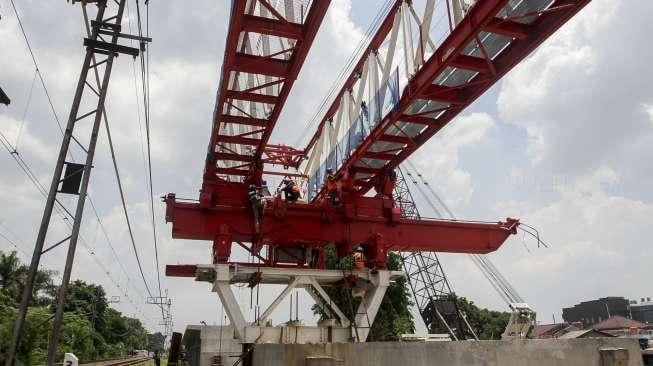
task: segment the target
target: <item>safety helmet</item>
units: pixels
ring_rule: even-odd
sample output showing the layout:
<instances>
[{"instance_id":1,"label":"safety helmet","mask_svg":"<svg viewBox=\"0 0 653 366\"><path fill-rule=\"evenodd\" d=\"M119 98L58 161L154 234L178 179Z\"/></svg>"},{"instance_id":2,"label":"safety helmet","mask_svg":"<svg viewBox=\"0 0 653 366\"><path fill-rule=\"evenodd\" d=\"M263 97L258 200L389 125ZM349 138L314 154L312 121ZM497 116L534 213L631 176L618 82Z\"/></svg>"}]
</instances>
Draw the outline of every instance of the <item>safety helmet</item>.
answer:
<instances>
[{"instance_id":1,"label":"safety helmet","mask_svg":"<svg viewBox=\"0 0 653 366\"><path fill-rule=\"evenodd\" d=\"M364 248L363 247L359 245L359 247L358 245L355 249L356 252L364 252Z\"/></svg>"}]
</instances>

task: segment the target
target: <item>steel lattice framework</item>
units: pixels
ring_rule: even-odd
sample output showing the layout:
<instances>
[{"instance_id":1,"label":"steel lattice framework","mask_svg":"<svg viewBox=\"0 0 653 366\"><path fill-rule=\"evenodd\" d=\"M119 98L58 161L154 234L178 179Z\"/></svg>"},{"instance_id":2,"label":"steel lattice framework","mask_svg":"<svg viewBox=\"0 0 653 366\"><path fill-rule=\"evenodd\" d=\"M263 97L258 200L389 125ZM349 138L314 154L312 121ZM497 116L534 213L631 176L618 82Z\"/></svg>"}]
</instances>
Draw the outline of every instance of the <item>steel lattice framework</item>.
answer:
<instances>
[{"instance_id":1,"label":"steel lattice framework","mask_svg":"<svg viewBox=\"0 0 653 366\"><path fill-rule=\"evenodd\" d=\"M441 322L449 331L453 337L460 338L464 337L464 327L458 311L454 293L451 287L436 252L402 252L401 255L403 267L413 294L417 307L426 326L429 331L434 328L434 323ZM397 181L394 192L394 200L402 210L403 216L407 218L420 219L420 214L409 189L403 172L399 167ZM446 308L441 304L447 304ZM451 329L452 323L455 328Z\"/></svg>"},{"instance_id":2,"label":"steel lattice framework","mask_svg":"<svg viewBox=\"0 0 653 366\"><path fill-rule=\"evenodd\" d=\"M167 195L166 221L172 222L172 234L175 238L213 240L213 263L230 263L231 248L235 245L243 247L260 260L259 266L324 268L324 248L334 244L340 257L350 254L355 246L362 245L369 267L384 268L388 251L419 252L487 253L498 249L519 224L518 220L486 222L418 218L405 212L393 196L397 180L395 168L587 4L590 0L480 0L474 1L398 0L391 2L350 73L320 119L316 132L304 149L267 144L294 81L298 75L329 4L328 0L299 1L233 0L230 24L202 187L198 201L178 200L174 194ZM307 177L308 203L285 199L279 191L272 197L261 197L265 163L297 168L296 178ZM169 275L196 277L197 265L174 265L166 267ZM427 254L415 265L422 270L438 262Z\"/></svg>"},{"instance_id":3,"label":"steel lattice framework","mask_svg":"<svg viewBox=\"0 0 653 366\"><path fill-rule=\"evenodd\" d=\"M300 166L309 177L309 194L314 201L326 194L323 184L326 169L332 169L344 176L349 176L357 193L363 194L386 180L388 174L482 94L589 2L589 0L477 0L467 9L454 10L451 31L436 20L437 14L447 14L449 1L426 0L423 12L416 8L416 2L398 0L390 11L358 63L322 119L317 131L304 150L311 157ZM460 5L461 1L453 0L452 5Z\"/></svg>"},{"instance_id":4,"label":"steel lattice framework","mask_svg":"<svg viewBox=\"0 0 653 366\"><path fill-rule=\"evenodd\" d=\"M122 38L130 38L145 42L145 38L121 33L121 25L127 0L98 0L92 2L97 8L95 19L91 21L88 38L83 39L86 50L77 84L49 190L29 269L27 274L21 302L14 325L12 341L7 353L6 366L13 366L16 361L15 357L21 341L28 308L32 300L34 285L42 255L67 242L68 247L61 285L58 289L56 309L48 345L47 358L47 365L54 365L63 321L66 296L76 252L95 154L99 132L105 110L104 108L114 61L121 53L135 57L139 55L140 49L122 45L118 42ZM55 244L45 247L46 239L52 239L49 235L49 227L54 211L65 212L65 219L71 219L70 232L64 239L57 238ZM61 202L60 195L66 195L75 206L75 210L71 212ZM79 154L77 162L67 160L73 158L73 152Z\"/></svg>"},{"instance_id":5,"label":"steel lattice framework","mask_svg":"<svg viewBox=\"0 0 653 366\"><path fill-rule=\"evenodd\" d=\"M291 89L299 73L331 0L306 1L292 0L277 1L259 0L238 0L232 2L231 15L224 55L224 60L214 113L214 120L205 167L203 191L209 192L216 180L221 180L241 182L255 171L259 181L266 146ZM293 148L280 146L270 149L267 155L271 162L282 162L278 157L278 150L292 155Z\"/></svg>"}]
</instances>

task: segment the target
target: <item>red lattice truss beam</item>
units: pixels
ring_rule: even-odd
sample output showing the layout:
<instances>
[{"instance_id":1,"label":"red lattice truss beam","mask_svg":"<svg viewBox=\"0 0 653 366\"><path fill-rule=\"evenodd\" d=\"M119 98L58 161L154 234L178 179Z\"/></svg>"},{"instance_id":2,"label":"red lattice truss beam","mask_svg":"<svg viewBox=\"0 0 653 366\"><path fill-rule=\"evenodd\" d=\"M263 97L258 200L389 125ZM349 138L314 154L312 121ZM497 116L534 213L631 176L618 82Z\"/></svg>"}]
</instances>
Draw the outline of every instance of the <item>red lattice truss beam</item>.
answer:
<instances>
[{"instance_id":1,"label":"red lattice truss beam","mask_svg":"<svg viewBox=\"0 0 653 366\"><path fill-rule=\"evenodd\" d=\"M319 27L330 4L330 0L312 1L310 8L301 10L305 17L302 24L292 22L284 18L271 4L268 0L254 0L249 2L245 0L233 0L220 83L216 103L213 125L204 172L204 189L217 181L219 175L248 176L255 166L254 162L261 160L266 146L288 96L306 58ZM251 34L265 35L273 38L273 44L280 37L294 42L293 47L263 56L248 54L241 39ZM235 90L232 80L233 75L245 73L273 77L273 81L252 88ZM240 113L225 113L226 109L237 110L236 101L244 101L264 104L271 108L271 113L264 118L248 115L247 110ZM225 124L251 126L255 130L245 135L226 135L221 132ZM281 85L278 95L269 95L261 91L276 85ZM227 168L218 168L217 161L225 161L243 163ZM256 6L266 9L270 16L266 17L253 15ZM233 149L225 151L223 146L245 145L246 149Z\"/></svg>"},{"instance_id":2,"label":"red lattice truss beam","mask_svg":"<svg viewBox=\"0 0 653 366\"><path fill-rule=\"evenodd\" d=\"M478 0L463 19L411 79L401 95L397 109L386 116L373 130L338 170L341 175L361 173L370 174L367 178L354 180L358 194L364 194L407 158L502 77L585 6L591 0L556 0L547 8L538 12L531 12L501 19L499 12L507 5L508 0ZM494 33L513 38L508 46L491 60L481 46L483 58L461 54L466 47L480 39L482 32ZM433 84L435 79L452 68L478 72L475 76L463 84L451 87ZM436 118L428 117L430 113L408 114L407 110L416 100L434 100L447 105ZM407 122L424 125L423 130L415 136L403 135L392 135L386 132L398 122ZM371 151L371 147L376 141L394 142L402 145L387 151ZM390 15L372 42L381 42L389 32ZM382 167L366 167L363 158L373 158L385 161ZM310 151L321 132L324 123L330 115L328 111L325 118L305 150ZM318 200L326 194L324 186L314 200ZM525 24L519 21L535 19ZM335 103L330 110L334 110L339 106Z\"/></svg>"}]
</instances>

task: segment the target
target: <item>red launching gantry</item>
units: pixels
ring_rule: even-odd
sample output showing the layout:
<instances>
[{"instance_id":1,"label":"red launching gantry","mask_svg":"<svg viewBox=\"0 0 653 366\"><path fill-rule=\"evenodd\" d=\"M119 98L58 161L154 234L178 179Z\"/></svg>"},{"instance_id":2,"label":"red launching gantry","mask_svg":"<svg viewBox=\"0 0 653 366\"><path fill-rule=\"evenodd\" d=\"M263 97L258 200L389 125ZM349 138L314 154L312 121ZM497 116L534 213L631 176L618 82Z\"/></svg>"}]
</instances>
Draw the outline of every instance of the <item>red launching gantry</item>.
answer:
<instances>
[{"instance_id":1,"label":"red launching gantry","mask_svg":"<svg viewBox=\"0 0 653 366\"><path fill-rule=\"evenodd\" d=\"M333 244L340 256L348 255L359 245L363 246L369 267L384 269L388 251L426 251L468 253L489 253L499 248L520 223L514 219L491 223L439 220L416 220L404 218L392 195L396 178L393 170L582 8L590 0L499 0L455 1L450 10L448 1L423 0L424 8L416 9L418 1L395 1L387 10L369 44L325 114L313 137L304 149L268 144L273 129L327 11L330 0L272 2L265 0L234 0L202 186L198 201L180 201L171 193L166 198L166 220L172 223L173 238L213 240L213 263L229 263L233 245L241 246L260 259L259 267L324 268L324 248ZM261 196L265 173L306 180L303 186L306 202L289 202L279 193L271 197ZM195 277L197 269L195 265L168 265L167 275ZM297 169L297 173L265 171L266 164ZM449 22L437 22L437 15L443 15Z\"/></svg>"}]
</instances>

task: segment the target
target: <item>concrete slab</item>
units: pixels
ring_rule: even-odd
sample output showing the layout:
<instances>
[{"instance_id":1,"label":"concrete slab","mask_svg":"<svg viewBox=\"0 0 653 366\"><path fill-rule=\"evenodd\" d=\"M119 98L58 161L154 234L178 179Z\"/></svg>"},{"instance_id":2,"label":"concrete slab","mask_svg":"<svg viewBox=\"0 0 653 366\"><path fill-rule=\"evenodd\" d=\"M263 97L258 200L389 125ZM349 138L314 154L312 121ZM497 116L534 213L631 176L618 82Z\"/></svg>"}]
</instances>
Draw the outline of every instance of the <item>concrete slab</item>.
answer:
<instances>
[{"instance_id":1,"label":"concrete slab","mask_svg":"<svg viewBox=\"0 0 653 366\"><path fill-rule=\"evenodd\" d=\"M555 366L643 366L641 352L637 340L620 338L597 338L592 339L540 340L438 342L382 342L360 343L299 344L258 344L254 349L252 366L296 366L319 365L357 366L392 366L399 365L422 366Z\"/></svg>"}]
</instances>

